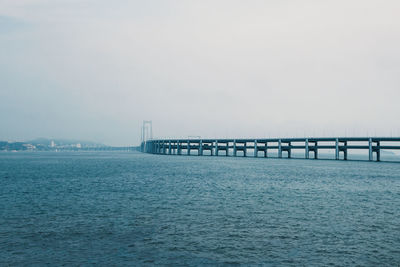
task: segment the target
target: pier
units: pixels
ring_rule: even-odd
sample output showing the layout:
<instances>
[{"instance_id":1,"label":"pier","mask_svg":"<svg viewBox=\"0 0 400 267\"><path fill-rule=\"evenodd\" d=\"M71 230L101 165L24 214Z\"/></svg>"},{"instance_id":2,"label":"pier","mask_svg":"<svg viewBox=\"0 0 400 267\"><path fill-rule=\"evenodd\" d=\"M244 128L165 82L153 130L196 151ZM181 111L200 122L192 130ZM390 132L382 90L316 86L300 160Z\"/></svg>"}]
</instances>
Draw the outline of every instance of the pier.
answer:
<instances>
[{"instance_id":1,"label":"pier","mask_svg":"<svg viewBox=\"0 0 400 267\"><path fill-rule=\"evenodd\" d=\"M194 155L203 156L205 151L209 151L208 155L215 156L231 156L235 157L240 156L244 157L251 156L268 158L271 151L276 153L278 158L291 158L294 151L301 151L304 155L304 159L319 159L318 155L320 151L327 150L333 151L336 160L347 160L348 156L349 150L363 150L367 152L369 161L381 161L381 150L400 150L400 137L339 137L337 138L283 138L261 139L172 139L150 140L141 142L141 151L147 153L173 155Z\"/></svg>"}]
</instances>

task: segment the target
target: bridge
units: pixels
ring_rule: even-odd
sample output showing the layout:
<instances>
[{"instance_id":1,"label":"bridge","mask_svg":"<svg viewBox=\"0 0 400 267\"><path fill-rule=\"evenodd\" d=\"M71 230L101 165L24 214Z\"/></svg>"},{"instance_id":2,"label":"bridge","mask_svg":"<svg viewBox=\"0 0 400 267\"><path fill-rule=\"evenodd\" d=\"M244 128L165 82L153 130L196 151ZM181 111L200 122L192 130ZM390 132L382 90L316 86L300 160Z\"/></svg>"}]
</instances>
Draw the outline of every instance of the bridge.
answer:
<instances>
[{"instance_id":1,"label":"bridge","mask_svg":"<svg viewBox=\"0 0 400 267\"><path fill-rule=\"evenodd\" d=\"M293 151L299 150L303 151L306 160L311 158L318 159L318 151L325 150L335 151L335 160L347 160L349 150L363 150L368 152L370 161L381 161L381 150L400 150L400 137L341 137L339 138L283 138L261 139L171 139L149 140L141 142L141 151L146 153L174 155L196 155L203 156L207 150L207 154L213 156L225 155L226 156L241 156L245 157L249 155L256 157L261 156L267 158L271 150L277 152L278 158L291 158Z\"/></svg>"}]
</instances>

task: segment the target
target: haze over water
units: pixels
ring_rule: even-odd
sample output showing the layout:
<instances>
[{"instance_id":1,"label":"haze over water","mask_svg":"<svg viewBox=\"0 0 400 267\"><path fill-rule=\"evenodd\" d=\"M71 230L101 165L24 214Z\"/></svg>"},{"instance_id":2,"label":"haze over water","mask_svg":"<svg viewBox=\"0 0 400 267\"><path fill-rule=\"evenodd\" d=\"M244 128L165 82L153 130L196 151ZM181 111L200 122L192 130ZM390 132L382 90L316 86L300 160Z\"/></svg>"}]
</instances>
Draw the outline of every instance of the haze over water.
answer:
<instances>
[{"instance_id":1,"label":"haze over water","mask_svg":"<svg viewBox=\"0 0 400 267\"><path fill-rule=\"evenodd\" d=\"M227 264L254 264L299 266L328 265L395 266L400 263L400 164L350 161L294 160L282 159L166 156L135 153L93 152L79 153L0 153L0 265L80 265L89 264L112 265L143 265L166 264L176 265Z\"/></svg>"}]
</instances>

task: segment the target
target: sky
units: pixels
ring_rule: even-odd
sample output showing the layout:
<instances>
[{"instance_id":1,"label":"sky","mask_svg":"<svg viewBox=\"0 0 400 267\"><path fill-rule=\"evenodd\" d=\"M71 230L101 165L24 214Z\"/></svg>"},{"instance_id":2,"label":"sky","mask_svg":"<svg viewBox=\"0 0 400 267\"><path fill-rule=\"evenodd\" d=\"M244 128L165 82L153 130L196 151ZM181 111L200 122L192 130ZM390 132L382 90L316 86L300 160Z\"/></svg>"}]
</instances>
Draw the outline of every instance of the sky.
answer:
<instances>
[{"instance_id":1,"label":"sky","mask_svg":"<svg viewBox=\"0 0 400 267\"><path fill-rule=\"evenodd\" d=\"M193 1L175 0L114 0L0 0L0 140L27 140L39 137L89 140L111 145L137 145L140 141L142 120L152 120L155 138L184 138L190 136L200 136L204 138L240 138L326 136L400 136L400 0L328 0L324 1L212 0Z\"/></svg>"}]
</instances>

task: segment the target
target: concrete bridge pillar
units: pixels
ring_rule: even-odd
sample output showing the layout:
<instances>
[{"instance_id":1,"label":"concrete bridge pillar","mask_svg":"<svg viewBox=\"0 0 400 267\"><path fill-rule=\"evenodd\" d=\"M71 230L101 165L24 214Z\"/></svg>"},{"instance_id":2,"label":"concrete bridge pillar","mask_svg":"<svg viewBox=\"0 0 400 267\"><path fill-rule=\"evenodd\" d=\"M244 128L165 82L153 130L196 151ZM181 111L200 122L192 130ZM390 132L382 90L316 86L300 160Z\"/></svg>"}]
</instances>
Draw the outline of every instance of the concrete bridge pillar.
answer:
<instances>
[{"instance_id":1,"label":"concrete bridge pillar","mask_svg":"<svg viewBox=\"0 0 400 267\"><path fill-rule=\"evenodd\" d=\"M177 142L177 154L180 155L181 155L181 144L179 140Z\"/></svg>"},{"instance_id":2,"label":"concrete bridge pillar","mask_svg":"<svg viewBox=\"0 0 400 267\"><path fill-rule=\"evenodd\" d=\"M171 155L172 153L171 149L172 145L172 141L170 139L168 142L168 154Z\"/></svg>"},{"instance_id":3,"label":"concrete bridge pillar","mask_svg":"<svg viewBox=\"0 0 400 267\"><path fill-rule=\"evenodd\" d=\"M339 160L339 140L340 139L336 138L335 143L335 159L338 160Z\"/></svg>"},{"instance_id":4,"label":"concrete bridge pillar","mask_svg":"<svg viewBox=\"0 0 400 267\"><path fill-rule=\"evenodd\" d=\"M268 156L268 151L267 153L268 146L268 142L265 142L265 144L264 157L267 158Z\"/></svg>"},{"instance_id":5,"label":"concrete bridge pillar","mask_svg":"<svg viewBox=\"0 0 400 267\"><path fill-rule=\"evenodd\" d=\"M229 142L230 141L226 142L226 156L230 155L229 154Z\"/></svg>"},{"instance_id":6,"label":"concrete bridge pillar","mask_svg":"<svg viewBox=\"0 0 400 267\"><path fill-rule=\"evenodd\" d=\"M345 147L343 151L344 153L344 160L347 160L348 158L347 142L348 141L344 141L344 145Z\"/></svg>"},{"instance_id":7,"label":"concrete bridge pillar","mask_svg":"<svg viewBox=\"0 0 400 267\"><path fill-rule=\"evenodd\" d=\"M369 138L369 142L368 140L369 146L369 161L373 161L373 151L372 142L372 138Z\"/></svg>"},{"instance_id":8,"label":"concrete bridge pillar","mask_svg":"<svg viewBox=\"0 0 400 267\"><path fill-rule=\"evenodd\" d=\"M281 139L279 139L278 144L278 157L281 158L282 158L282 143Z\"/></svg>"},{"instance_id":9,"label":"concrete bridge pillar","mask_svg":"<svg viewBox=\"0 0 400 267\"><path fill-rule=\"evenodd\" d=\"M288 151L287 149L288 154L288 158L291 158L292 154L291 156L291 142L286 143L288 144Z\"/></svg>"},{"instance_id":10,"label":"concrete bridge pillar","mask_svg":"<svg viewBox=\"0 0 400 267\"><path fill-rule=\"evenodd\" d=\"M314 145L314 159L318 159L318 150L317 145L318 147L318 143L316 140L314 143L315 147Z\"/></svg>"},{"instance_id":11,"label":"concrete bridge pillar","mask_svg":"<svg viewBox=\"0 0 400 267\"><path fill-rule=\"evenodd\" d=\"M378 162L381 161L381 153L380 148L378 148L376 150L377 156L377 160ZM378 147L380 146L380 141L377 141L376 143Z\"/></svg>"},{"instance_id":12,"label":"concrete bridge pillar","mask_svg":"<svg viewBox=\"0 0 400 267\"><path fill-rule=\"evenodd\" d=\"M258 157L258 147L257 140L255 140L254 143L254 157Z\"/></svg>"},{"instance_id":13,"label":"concrete bridge pillar","mask_svg":"<svg viewBox=\"0 0 400 267\"><path fill-rule=\"evenodd\" d=\"M305 158L308 159L309 159L309 141L307 138L305 141Z\"/></svg>"},{"instance_id":14,"label":"concrete bridge pillar","mask_svg":"<svg viewBox=\"0 0 400 267\"><path fill-rule=\"evenodd\" d=\"M201 156L203 156L203 149L202 140L200 140L199 143L198 155Z\"/></svg>"},{"instance_id":15,"label":"concrete bridge pillar","mask_svg":"<svg viewBox=\"0 0 400 267\"><path fill-rule=\"evenodd\" d=\"M190 142L191 141L187 140L187 155L190 155Z\"/></svg>"},{"instance_id":16,"label":"concrete bridge pillar","mask_svg":"<svg viewBox=\"0 0 400 267\"><path fill-rule=\"evenodd\" d=\"M236 157L237 155L237 143L235 139L233 142L233 156Z\"/></svg>"},{"instance_id":17,"label":"concrete bridge pillar","mask_svg":"<svg viewBox=\"0 0 400 267\"><path fill-rule=\"evenodd\" d=\"M218 156L218 142L219 141L215 140L215 156Z\"/></svg>"},{"instance_id":18,"label":"concrete bridge pillar","mask_svg":"<svg viewBox=\"0 0 400 267\"><path fill-rule=\"evenodd\" d=\"M244 142L243 146L244 148L243 147L244 157L247 157L247 142Z\"/></svg>"}]
</instances>

